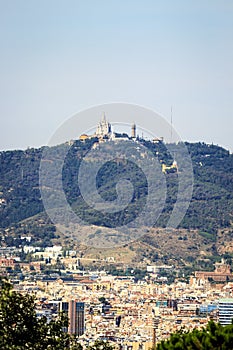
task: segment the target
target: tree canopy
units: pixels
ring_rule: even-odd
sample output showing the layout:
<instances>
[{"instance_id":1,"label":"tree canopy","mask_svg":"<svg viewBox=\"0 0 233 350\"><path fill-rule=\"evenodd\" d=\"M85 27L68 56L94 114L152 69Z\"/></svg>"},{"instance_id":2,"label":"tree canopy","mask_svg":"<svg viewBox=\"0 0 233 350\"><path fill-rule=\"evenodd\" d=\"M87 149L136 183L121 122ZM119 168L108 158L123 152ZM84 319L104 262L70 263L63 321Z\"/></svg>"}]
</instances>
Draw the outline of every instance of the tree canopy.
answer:
<instances>
[{"instance_id":1,"label":"tree canopy","mask_svg":"<svg viewBox=\"0 0 233 350\"><path fill-rule=\"evenodd\" d=\"M168 340L160 342L156 347L156 350L219 350L233 350L233 324L225 326L223 326L212 321L210 321L206 327L201 329L202 330L195 329L189 332L183 329L177 332L172 334Z\"/></svg>"}]
</instances>

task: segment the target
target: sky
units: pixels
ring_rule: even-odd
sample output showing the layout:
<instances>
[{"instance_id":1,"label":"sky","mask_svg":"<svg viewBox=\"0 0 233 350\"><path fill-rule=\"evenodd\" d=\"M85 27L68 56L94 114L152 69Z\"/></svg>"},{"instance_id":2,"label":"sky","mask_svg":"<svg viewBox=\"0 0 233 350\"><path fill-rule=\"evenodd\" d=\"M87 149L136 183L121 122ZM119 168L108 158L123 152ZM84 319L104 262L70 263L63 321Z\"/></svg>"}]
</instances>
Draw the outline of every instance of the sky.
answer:
<instances>
[{"instance_id":1,"label":"sky","mask_svg":"<svg viewBox=\"0 0 233 350\"><path fill-rule=\"evenodd\" d=\"M69 118L76 113L96 105L114 102L130 103L147 107L158 112L169 122L172 105L173 113L173 125L183 140L194 142L198 141L217 144L233 151L233 0L114 0L0 0L0 122L0 150L21 149L45 145L57 129ZM139 122L143 126L143 117ZM76 130L78 139L80 130ZM111 115L106 116L111 122Z\"/></svg>"}]
</instances>

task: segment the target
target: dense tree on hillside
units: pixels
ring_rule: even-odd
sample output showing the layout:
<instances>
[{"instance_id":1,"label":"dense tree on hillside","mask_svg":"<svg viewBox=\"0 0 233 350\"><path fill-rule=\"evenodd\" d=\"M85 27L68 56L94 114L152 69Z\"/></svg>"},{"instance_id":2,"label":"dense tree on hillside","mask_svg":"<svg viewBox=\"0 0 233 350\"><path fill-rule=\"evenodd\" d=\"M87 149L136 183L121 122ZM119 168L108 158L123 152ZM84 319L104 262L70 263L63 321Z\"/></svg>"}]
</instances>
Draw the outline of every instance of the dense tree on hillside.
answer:
<instances>
[{"instance_id":1,"label":"dense tree on hillside","mask_svg":"<svg viewBox=\"0 0 233 350\"><path fill-rule=\"evenodd\" d=\"M51 243L51 239L56 235L54 227L45 214L39 188L39 171L41 156L46 147L39 149L29 149L25 151L14 151L0 152L0 203L0 234L4 236L4 231L10 229L17 236L22 235L22 230L27 226L27 234L33 236L44 245ZM192 159L194 178L193 196L188 210L179 227L191 228L210 233L215 237L218 229L230 227L233 209L233 155L221 147L199 143L192 144L186 143ZM68 150L64 163L62 176L63 186L67 200L74 210L84 221L98 225L107 225L114 227L122 223L127 223L133 218L137 217L138 213L145 204L148 189L146 179L140 169L131 162L108 162L100 169L96 183L100 194L104 200L112 201L116 199L116 185L119 180L127 178L131 181L134 187L134 193L132 201L122 213L105 216L91 208L82 200L77 182L77 177L81 160L96 140L95 139L85 142L77 141L68 149L68 145L61 145L51 148L49 164L60 160L64 151L65 146ZM176 172L166 173L167 194L165 207L155 226L159 227L165 227L177 198L178 182L178 176ZM159 162L171 165L176 153L170 154L163 143L155 144L149 141L141 140L142 144L149 149L151 153L158 157ZM56 181L56 173L51 181ZM45 223L40 222L42 216ZM178 171L183 171L181 166ZM40 220L36 218L39 214ZM29 217L30 221L25 222Z\"/></svg>"}]
</instances>

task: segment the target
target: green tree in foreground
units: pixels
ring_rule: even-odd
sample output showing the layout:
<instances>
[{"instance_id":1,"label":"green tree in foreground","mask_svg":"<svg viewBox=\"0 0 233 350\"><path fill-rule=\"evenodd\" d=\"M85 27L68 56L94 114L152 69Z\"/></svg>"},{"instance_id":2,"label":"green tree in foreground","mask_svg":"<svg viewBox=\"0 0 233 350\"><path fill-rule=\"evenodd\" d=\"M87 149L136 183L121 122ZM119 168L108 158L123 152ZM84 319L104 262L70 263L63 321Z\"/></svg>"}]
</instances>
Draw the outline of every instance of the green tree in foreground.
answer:
<instances>
[{"instance_id":1,"label":"green tree in foreground","mask_svg":"<svg viewBox=\"0 0 233 350\"><path fill-rule=\"evenodd\" d=\"M106 342L102 340L96 340L94 344L89 346L88 345L88 350L114 350L114 346L113 346L107 342Z\"/></svg>"},{"instance_id":2,"label":"green tree in foreground","mask_svg":"<svg viewBox=\"0 0 233 350\"><path fill-rule=\"evenodd\" d=\"M233 324L225 326L220 325L210 321L207 326L201 330L195 329L190 332L185 332L183 329L171 335L169 339L158 344L156 350L233 350Z\"/></svg>"},{"instance_id":3,"label":"green tree in foreground","mask_svg":"<svg viewBox=\"0 0 233 350\"><path fill-rule=\"evenodd\" d=\"M67 349L74 350L81 350L81 345L76 343L75 339L68 334L62 331L63 327L68 327L68 319L63 314L59 315L58 319L53 320L48 324L46 317L38 318L36 317L34 297L29 295L24 295L12 290L11 284L7 281L1 278L0 279L0 350L24 350L28 349L39 350L63 350Z\"/></svg>"}]
</instances>

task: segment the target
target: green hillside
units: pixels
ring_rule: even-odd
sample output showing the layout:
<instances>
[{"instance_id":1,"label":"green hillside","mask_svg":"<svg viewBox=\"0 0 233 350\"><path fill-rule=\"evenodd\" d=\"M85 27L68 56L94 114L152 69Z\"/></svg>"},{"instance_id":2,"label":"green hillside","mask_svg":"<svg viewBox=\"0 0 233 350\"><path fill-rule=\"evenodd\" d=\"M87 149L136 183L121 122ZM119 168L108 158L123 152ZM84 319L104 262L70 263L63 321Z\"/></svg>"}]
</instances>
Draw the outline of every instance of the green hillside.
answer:
<instances>
[{"instance_id":1,"label":"green hillside","mask_svg":"<svg viewBox=\"0 0 233 350\"><path fill-rule=\"evenodd\" d=\"M25 151L5 151L0 153L0 226L1 238L5 237L5 243L11 246L13 237L18 237L23 234L29 234L34 237L34 242L40 241L41 244L49 244L57 234L56 229L45 213L39 188L39 169L42 153L46 148L39 149L29 149ZM233 155L226 150L215 145L209 145L202 143L186 143L192 159L194 178L193 196L188 210L179 228L187 229L197 229L201 235L214 240L219 229L228 229L232 232L233 198ZM142 171L131 162L120 159L116 162L107 162L98 173L97 186L100 194L104 200L112 201L116 199L116 184L122 177L128 179L133 183L134 191L132 202L123 213L103 215L87 206L81 196L77 183L77 177L81 160L96 140L92 139L85 142L75 141L66 156L62 174L63 186L68 202L80 217L89 224L114 227L127 223L134 217L138 215L138 208L143 207L148 190L147 181ZM178 178L175 168L166 172L167 193L166 204L159 219L155 224L156 227L165 227L177 198ZM169 166L174 161L163 143L155 144L149 141L140 140L153 154L157 155L160 163L164 163ZM59 162L64 150L69 148L68 144L63 144L50 149L50 163ZM91 163L96 160L89 159L91 169ZM51 182L57 179L55 174ZM56 200L54 196L54 205L56 208Z\"/></svg>"}]
</instances>

